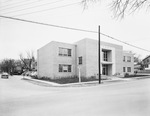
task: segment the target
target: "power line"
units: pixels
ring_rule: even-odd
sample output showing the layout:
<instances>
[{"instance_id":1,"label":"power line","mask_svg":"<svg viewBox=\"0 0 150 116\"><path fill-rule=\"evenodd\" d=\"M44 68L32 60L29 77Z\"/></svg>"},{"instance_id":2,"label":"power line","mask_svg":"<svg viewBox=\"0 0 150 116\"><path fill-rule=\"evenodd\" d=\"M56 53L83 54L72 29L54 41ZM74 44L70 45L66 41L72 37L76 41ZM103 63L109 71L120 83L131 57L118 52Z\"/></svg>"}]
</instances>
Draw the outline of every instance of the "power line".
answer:
<instances>
[{"instance_id":1,"label":"power line","mask_svg":"<svg viewBox=\"0 0 150 116\"><path fill-rule=\"evenodd\" d=\"M15 17L26 15L37 13L42 12L53 10L61 8L75 5L80 3L82 2L77 2L69 4L68 4L56 7L45 9L44 10L40 10L32 12L21 14L12 16Z\"/></svg>"},{"instance_id":2,"label":"power line","mask_svg":"<svg viewBox=\"0 0 150 116\"><path fill-rule=\"evenodd\" d=\"M10 7L2 9L0 11L6 10L10 10L10 9L23 6L30 5L34 3L42 2L38 0L36 0L38 1L34 1L29 3L18 5L17 5ZM32 7L29 7L25 9L16 10L14 11L6 12L7 13L15 12L15 11L20 11L33 8L36 7L47 5L59 2L63 1L65 0L58 0L53 2L52 2L40 5ZM44 0L42 0L42 1L43 1Z\"/></svg>"},{"instance_id":3,"label":"power line","mask_svg":"<svg viewBox=\"0 0 150 116\"><path fill-rule=\"evenodd\" d=\"M147 50L142 48L128 43L115 38L103 33L100 34L104 36L112 39L125 44L136 48L139 49L143 50L144 51L150 52L150 50Z\"/></svg>"},{"instance_id":4,"label":"power line","mask_svg":"<svg viewBox=\"0 0 150 116\"><path fill-rule=\"evenodd\" d=\"M16 20L20 21L25 22L36 24L47 26L49 26L59 28L72 30L84 32L92 33L96 33L96 34L99 32L95 31L94 31L82 29L75 28L62 26L58 25L48 24L49 23L44 23L33 21L23 19L10 17L6 16L4 16L0 15L1 18L5 18L9 19ZM140 47L133 45L128 43L115 38L106 34L102 33L99 33L102 35L109 38L117 41L125 44L129 46L136 47L134 48L140 49L144 51L150 52L150 51Z\"/></svg>"},{"instance_id":5,"label":"power line","mask_svg":"<svg viewBox=\"0 0 150 116\"><path fill-rule=\"evenodd\" d=\"M5 7L0 9L0 11L7 10L7 9L16 8L16 7L24 6L24 5L32 4L32 3L39 2L39 0L33 1L25 4L19 4L19 5L18 4L16 5L16 4L14 4L15 6L12 6L10 7L9 6L5 8ZM22 1L21 3L24 3L24 1ZM20 2L19 3L20 3Z\"/></svg>"},{"instance_id":6,"label":"power line","mask_svg":"<svg viewBox=\"0 0 150 116\"><path fill-rule=\"evenodd\" d=\"M12 1L13 0L8 0L0 3L4 4L8 2Z\"/></svg>"},{"instance_id":7,"label":"power line","mask_svg":"<svg viewBox=\"0 0 150 116\"><path fill-rule=\"evenodd\" d=\"M26 2L31 0L23 0L25 1L14 2L16 3L9 4L2 6L1 7L1 8L9 6L16 4Z\"/></svg>"},{"instance_id":8,"label":"power line","mask_svg":"<svg viewBox=\"0 0 150 116\"><path fill-rule=\"evenodd\" d=\"M57 25L50 24L44 23L33 21L23 19L10 17L6 16L4 16L0 15L0 17L10 19L16 20L20 21L27 22L35 24L39 24L42 25L55 27L67 29L73 30L86 32L97 33L96 31L92 31L88 30L80 29L68 27Z\"/></svg>"},{"instance_id":9,"label":"power line","mask_svg":"<svg viewBox=\"0 0 150 116\"><path fill-rule=\"evenodd\" d=\"M26 10L32 9L38 7L44 6L56 3L63 1L65 0L56 0L58 1L50 2L48 3L35 6L25 8L21 9L8 12L5 12L5 14L15 13L16 12ZM27 5L28 5L28 4L27 3Z\"/></svg>"}]
</instances>

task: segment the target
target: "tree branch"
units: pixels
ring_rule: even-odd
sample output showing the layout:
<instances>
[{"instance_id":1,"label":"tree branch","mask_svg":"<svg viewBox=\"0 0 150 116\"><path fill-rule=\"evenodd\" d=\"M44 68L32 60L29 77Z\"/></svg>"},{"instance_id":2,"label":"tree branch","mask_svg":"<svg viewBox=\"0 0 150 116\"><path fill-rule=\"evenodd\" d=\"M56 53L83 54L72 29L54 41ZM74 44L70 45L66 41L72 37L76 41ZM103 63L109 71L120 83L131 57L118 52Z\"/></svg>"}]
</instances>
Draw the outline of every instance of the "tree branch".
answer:
<instances>
[{"instance_id":1,"label":"tree branch","mask_svg":"<svg viewBox=\"0 0 150 116\"><path fill-rule=\"evenodd\" d=\"M131 14L137 11L138 10L139 10L144 7L149 8L150 6L150 0L112 0L110 4L112 5L110 5L110 9L111 9L113 13L115 18L125 18L123 17L127 14ZM82 0L82 2L85 10L86 6L87 7L89 2L91 1L92 3L93 1L96 2L101 0Z\"/></svg>"}]
</instances>

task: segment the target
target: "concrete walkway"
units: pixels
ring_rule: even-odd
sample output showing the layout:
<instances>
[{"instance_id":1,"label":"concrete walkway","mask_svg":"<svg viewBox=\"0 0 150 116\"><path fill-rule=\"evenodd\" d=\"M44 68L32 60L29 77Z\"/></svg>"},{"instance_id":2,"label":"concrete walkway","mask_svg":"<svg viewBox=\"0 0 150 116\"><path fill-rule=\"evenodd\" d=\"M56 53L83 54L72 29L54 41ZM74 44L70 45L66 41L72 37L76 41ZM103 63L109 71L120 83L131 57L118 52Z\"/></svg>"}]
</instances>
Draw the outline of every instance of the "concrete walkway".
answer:
<instances>
[{"instance_id":1,"label":"concrete walkway","mask_svg":"<svg viewBox=\"0 0 150 116\"><path fill-rule=\"evenodd\" d=\"M26 80L33 81L39 83L47 84L51 86L61 86L61 84L56 83L48 81L38 80L39 79L34 79L28 76L25 76L21 79Z\"/></svg>"}]
</instances>

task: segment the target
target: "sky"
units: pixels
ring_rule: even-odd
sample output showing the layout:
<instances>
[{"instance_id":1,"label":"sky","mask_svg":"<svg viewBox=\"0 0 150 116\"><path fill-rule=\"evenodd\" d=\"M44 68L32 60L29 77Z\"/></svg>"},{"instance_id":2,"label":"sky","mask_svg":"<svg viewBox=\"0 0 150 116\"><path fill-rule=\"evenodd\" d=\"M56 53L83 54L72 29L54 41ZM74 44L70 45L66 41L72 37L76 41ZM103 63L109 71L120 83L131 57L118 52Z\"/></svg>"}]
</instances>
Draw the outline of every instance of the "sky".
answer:
<instances>
[{"instance_id":1,"label":"sky","mask_svg":"<svg viewBox=\"0 0 150 116\"><path fill-rule=\"evenodd\" d=\"M150 10L141 10L133 14L127 15L122 19L117 19L113 17L113 13L110 8L108 0L101 0L101 2L93 3L89 3L88 8L83 9L83 5L79 3L82 0L50 0L52 1L46 0L0 0L0 14L6 16L18 18L28 20L45 23L62 26L82 29L94 31L98 31L99 24L101 28L101 33L103 33L125 42L129 43L147 50L150 50L150 36L149 32L150 26ZM36 57L36 51L43 46L48 43L52 41L56 41L70 43L72 44L82 39L87 38L98 40L98 34L77 31L59 28L48 26L41 25L9 19L4 18L0 18L0 60L6 58L19 59L19 54L22 53L26 58L26 52L30 51L34 51ZM125 51L131 51L141 58L145 58L150 52L144 51L124 44L103 36L101 34L101 41L109 42L115 44L122 45Z\"/></svg>"}]
</instances>

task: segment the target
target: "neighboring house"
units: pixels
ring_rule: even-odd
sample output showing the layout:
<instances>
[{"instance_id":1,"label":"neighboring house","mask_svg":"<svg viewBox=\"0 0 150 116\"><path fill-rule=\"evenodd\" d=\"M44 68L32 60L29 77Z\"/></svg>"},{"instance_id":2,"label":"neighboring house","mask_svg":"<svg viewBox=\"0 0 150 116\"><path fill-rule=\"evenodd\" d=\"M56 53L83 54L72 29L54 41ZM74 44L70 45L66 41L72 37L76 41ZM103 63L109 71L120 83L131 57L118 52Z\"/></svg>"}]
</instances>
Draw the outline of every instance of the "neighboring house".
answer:
<instances>
[{"instance_id":1,"label":"neighboring house","mask_svg":"<svg viewBox=\"0 0 150 116\"><path fill-rule=\"evenodd\" d=\"M86 77L97 76L98 74L98 42L97 40L87 39L82 39L74 44L70 44L59 42L57 42L53 41L44 46L37 51L37 64L38 76L42 77L43 76L51 78L57 78L77 76L79 75L79 71L81 76ZM101 42L101 74L104 75L109 75L122 74L126 73L133 74L134 72L134 63L133 54L130 52L124 52L122 46L114 44L103 42Z\"/></svg>"},{"instance_id":2,"label":"neighboring house","mask_svg":"<svg viewBox=\"0 0 150 116\"><path fill-rule=\"evenodd\" d=\"M11 73L11 74L15 75L13 74L22 74L22 70L23 72L22 68L22 64L20 60L19 60L15 62L15 64L14 68Z\"/></svg>"},{"instance_id":3,"label":"neighboring house","mask_svg":"<svg viewBox=\"0 0 150 116\"><path fill-rule=\"evenodd\" d=\"M136 72L137 70L137 72L143 69L142 68L142 67L140 63L134 63L134 71Z\"/></svg>"},{"instance_id":4,"label":"neighboring house","mask_svg":"<svg viewBox=\"0 0 150 116\"><path fill-rule=\"evenodd\" d=\"M131 74L132 73L133 75L134 71L134 56L131 51L123 51L123 73L127 73Z\"/></svg>"},{"instance_id":5,"label":"neighboring house","mask_svg":"<svg viewBox=\"0 0 150 116\"><path fill-rule=\"evenodd\" d=\"M150 70L150 55L148 56L142 60L142 63L145 70Z\"/></svg>"}]
</instances>

